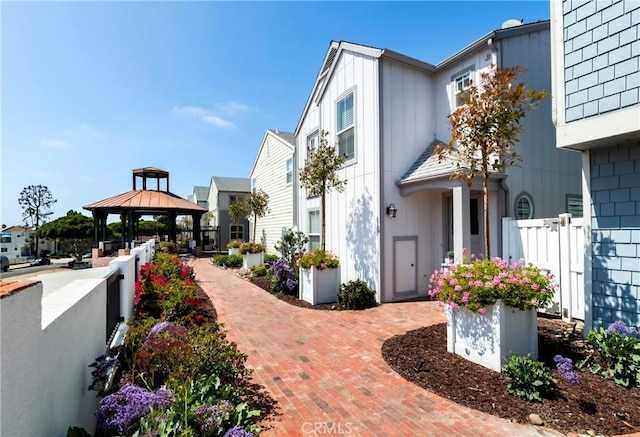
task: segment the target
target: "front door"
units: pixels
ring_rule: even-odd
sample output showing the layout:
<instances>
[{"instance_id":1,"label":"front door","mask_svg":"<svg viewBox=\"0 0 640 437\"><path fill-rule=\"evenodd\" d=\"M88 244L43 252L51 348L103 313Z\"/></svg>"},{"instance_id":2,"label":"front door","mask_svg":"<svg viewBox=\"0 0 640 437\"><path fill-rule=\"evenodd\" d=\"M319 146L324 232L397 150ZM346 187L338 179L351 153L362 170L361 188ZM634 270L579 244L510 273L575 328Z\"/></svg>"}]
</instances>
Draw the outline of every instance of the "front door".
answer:
<instances>
[{"instance_id":1,"label":"front door","mask_svg":"<svg viewBox=\"0 0 640 437\"><path fill-rule=\"evenodd\" d=\"M394 237L393 252L394 263L393 278L394 283L393 292L393 300L418 296L417 281L417 236L410 236L408 237Z\"/></svg>"}]
</instances>

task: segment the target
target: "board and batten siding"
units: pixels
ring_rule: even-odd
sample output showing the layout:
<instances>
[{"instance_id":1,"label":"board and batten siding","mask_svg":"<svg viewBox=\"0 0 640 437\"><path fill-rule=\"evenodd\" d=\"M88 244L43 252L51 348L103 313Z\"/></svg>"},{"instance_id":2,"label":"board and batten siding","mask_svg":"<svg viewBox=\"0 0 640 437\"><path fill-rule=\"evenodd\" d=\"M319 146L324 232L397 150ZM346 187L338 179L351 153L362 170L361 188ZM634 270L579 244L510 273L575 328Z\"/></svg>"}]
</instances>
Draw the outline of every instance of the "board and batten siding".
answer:
<instances>
[{"instance_id":1,"label":"board and batten siding","mask_svg":"<svg viewBox=\"0 0 640 437\"><path fill-rule=\"evenodd\" d=\"M378 294L381 288L378 282L380 274L379 220L380 201L378 168L379 164L378 59L344 49L336 62L335 68L317 105L313 102L303 121L297 139L299 169L303 168L306 155L306 137L317 129L327 131L329 144L337 146L337 102L350 92L354 93L355 145L355 160L339 171L339 178L347 180L344 192L331 191L326 198L326 248L340 257L341 283L356 279L364 279ZM298 226L299 230L309 233L308 210L320 208L320 199L306 199L306 191L300 188Z\"/></svg>"},{"instance_id":2,"label":"board and batten siding","mask_svg":"<svg viewBox=\"0 0 640 437\"><path fill-rule=\"evenodd\" d=\"M285 143L270 132L267 132L262 145L250 178L256 180L256 189L264 191L269 197L269 211L266 216L257 219L256 240L266 246L267 253L278 254L274 246L282 238L283 228L290 229L293 225L293 189L294 179L290 183L286 183L286 160L293 158L293 146ZM250 219L251 225L250 238L253 238L253 228L256 224Z\"/></svg>"},{"instance_id":3,"label":"board and batten siding","mask_svg":"<svg viewBox=\"0 0 640 437\"><path fill-rule=\"evenodd\" d=\"M509 198L507 208L507 215L514 218L514 203L518 194L524 191L530 195L534 204L534 218L556 217L560 214L568 212L567 197L571 195L581 197L581 157L579 153L556 148L555 129L551 116L551 98L547 97L542 101L537 109L529 111L522 120L523 131L519 136L519 141L515 147L522 160L518 166L509 167L506 171L507 177L505 183L509 190ZM551 91L551 71L550 30L543 30L522 34L499 40L498 44L499 56L504 67L521 66L526 70L518 78L518 82L525 82L529 89Z\"/></svg>"},{"instance_id":4,"label":"board and batten siding","mask_svg":"<svg viewBox=\"0 0 640 437\"><path fill-rule=\"evenodd\" d=\"M383 58L382 63L382 147L383 153L381 165L384 204L381 209L380 219L383 232L384 270L383 301L393 301L393 272L394 268L393 249L393 237L417 236L417 267L418 275L417 293L424 295L428 291L424 277L428 278L438 264L437 257L440 250L433 250L442 244L441 238L442 232L433 231L442 228L442 216L440 195L430 191L421 191L402 198L396 183L433 140L435 131L434 78L431 74L411 66ZM386 208L390 203L394 204L398 211L396 218L391 218L386 215ZM436 235L440 237L437 241L433 239Z\"/></svg>"}]
</instances>

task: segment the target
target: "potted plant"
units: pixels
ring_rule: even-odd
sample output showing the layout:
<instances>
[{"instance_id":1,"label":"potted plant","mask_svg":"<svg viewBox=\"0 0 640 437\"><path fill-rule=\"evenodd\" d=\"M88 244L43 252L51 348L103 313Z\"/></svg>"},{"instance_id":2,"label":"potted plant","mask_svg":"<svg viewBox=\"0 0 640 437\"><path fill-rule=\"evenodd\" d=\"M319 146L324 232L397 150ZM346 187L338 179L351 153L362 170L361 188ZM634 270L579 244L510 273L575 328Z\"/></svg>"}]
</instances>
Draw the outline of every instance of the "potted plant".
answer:
<instances>
[{"instance_id":1,"label":"potted plant","mask_svg":"<svg viewBox=\"0 0 640 437\"><path fill-rule=\"evenodd\" d=\"M227 244L228 254L231 255L235 255L239 254L239 250L241 243L241 242L237 240L233 240L228 243Z\"/></svg>"},{"instance_id":2,"label":"potted plant","mask_svg":"<svg viewBox=\"0 0 640 437\"><path fill-rule=\"evenodd\" d=\"M522 263L509 264L498 257L489 259L472 259L470 263L453 264L436 272L431 276L429 294L431 298L446 304L447 326L447 350L471 361L497 371L507 362L510 355L530 355L532 359L537 359L537 309L544 307L552 300L557 286L553 281L553 275L532 265Z\"/></svg>"},{"instance_id":3,"label":"potted plant","mask_svg":"<svg viewBox=\"0 0 640 437\"><path fill-rule=\"evenodd\" d=\"M260 264L264 263L264 255L265 247L261 244L254 241L251 241L240 244L239 251L243 256L243 269L249 269L254 266Z\"/></svg>"},{"instance_id":4,"label":"potted plant","mask_svg":"<svg viewBox=\"0 0 640 437\"><path fill-rule=\"evenodd\" d=\"M336 302L338 289L340 284L339 269L339 260L337 256L321 248L316 248L314 252L309 252L302 255L299 260L300 274L300 298L314 305L316 304Z\"/></svg>"}]
</instances>

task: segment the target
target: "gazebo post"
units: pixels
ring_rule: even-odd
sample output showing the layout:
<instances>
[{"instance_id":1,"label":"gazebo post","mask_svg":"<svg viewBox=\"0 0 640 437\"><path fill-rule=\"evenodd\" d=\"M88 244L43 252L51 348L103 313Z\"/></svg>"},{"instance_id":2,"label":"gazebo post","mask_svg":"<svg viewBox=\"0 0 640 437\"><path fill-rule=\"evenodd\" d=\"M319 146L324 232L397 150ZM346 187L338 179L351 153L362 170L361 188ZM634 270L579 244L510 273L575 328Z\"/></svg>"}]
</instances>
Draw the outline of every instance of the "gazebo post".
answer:
<instances>
[{"instance_id":1,"label":"gazebo post","mask_svg":"<svg viewBox=\"0 0 640 437\"><path fill-rule=\"evenodd\" d=\"M192 213L193 231L193 237L195 241L196 247L200 247L201 245L201 226L200 222L202 215L203 214L198 213L194 213L193 215Z\"/></svg>"},{"instance_id":2,"label":"gazebo post","mask_svg":"<svg viewBox=\"0 0 640 437\"><path fill-rule=\"evenodd\" d=\"M94 243L92 247L94 248L98 247L99 243L99 237L100 219L99 215L95 209L92 213L94 224Z\"/></svg>"},{"instance_id":3,"label":"gazebo post","mask_svg":"<svg viewBox=\"0 0 640 437\"><path fill-rule=\"evenodd\" d=\"M133 249L133 242L134 238L133 237L134 233L133 222L133 211L128 211L127 216L127 229L128 227L127 233L127 237L129 244L129 249Z\"/></svg>"}]
</instances>

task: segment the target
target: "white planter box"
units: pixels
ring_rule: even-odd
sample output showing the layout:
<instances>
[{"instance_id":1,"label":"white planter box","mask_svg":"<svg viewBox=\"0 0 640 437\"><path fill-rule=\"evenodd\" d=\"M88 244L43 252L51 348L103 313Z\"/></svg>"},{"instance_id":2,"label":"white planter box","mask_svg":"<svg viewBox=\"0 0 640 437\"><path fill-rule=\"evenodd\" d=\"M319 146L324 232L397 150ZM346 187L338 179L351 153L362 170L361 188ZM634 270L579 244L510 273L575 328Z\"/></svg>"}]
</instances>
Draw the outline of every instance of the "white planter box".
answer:
<instances>
[{"instance_id":1,"label":"white planter box","mask_svg":"<svg viewBox=\"0 0 640 437\"><path fill-rule=\"evenodd\" d=\"M506 365L511 355L525 356L529 354L532 359L537 359L538 353L537 313L534 309L525 311L504 305L501 300L495 304L486 306L487 312L484 316L462 308L454 309L446 305L445 310L447 318L447 350L475 363L499 372L502 366Z\"/></svg>"},{"instance_id":2,"label":"white planter box","mask_svg":"<svg viewBox=\"0 0 640 437\"><path fill-rule=\"evenodd\" d=\"M260 264L262 264L264 259L264 252L262 252L255 254L249 253L243 254L243 268L245 269L249 269L254 266Z\"/></svg>"},{"instance_id":3,"label":"white planter box","mask_svg":"<svg viewBox=\"0 0 640 437\"><path fill-rule=\"evenodd\" d=\"M239 254L239 248L229 248L228 250L228 254L231 255L235 255Z\"/></svg>"},{"instance_id":4,"label":"white planter box","mask_svg":"<svg viewBox=\"0 0 640 437\"><path fill-rule=\"evenodd\" d=\"M314 266L310 269L300 269L300 281L299 286L300 294L300 298L314 305L319 304L336 302L337 298L337 294L340 284L340 268L317 270Z\"/></svg>"}]
</instances>

